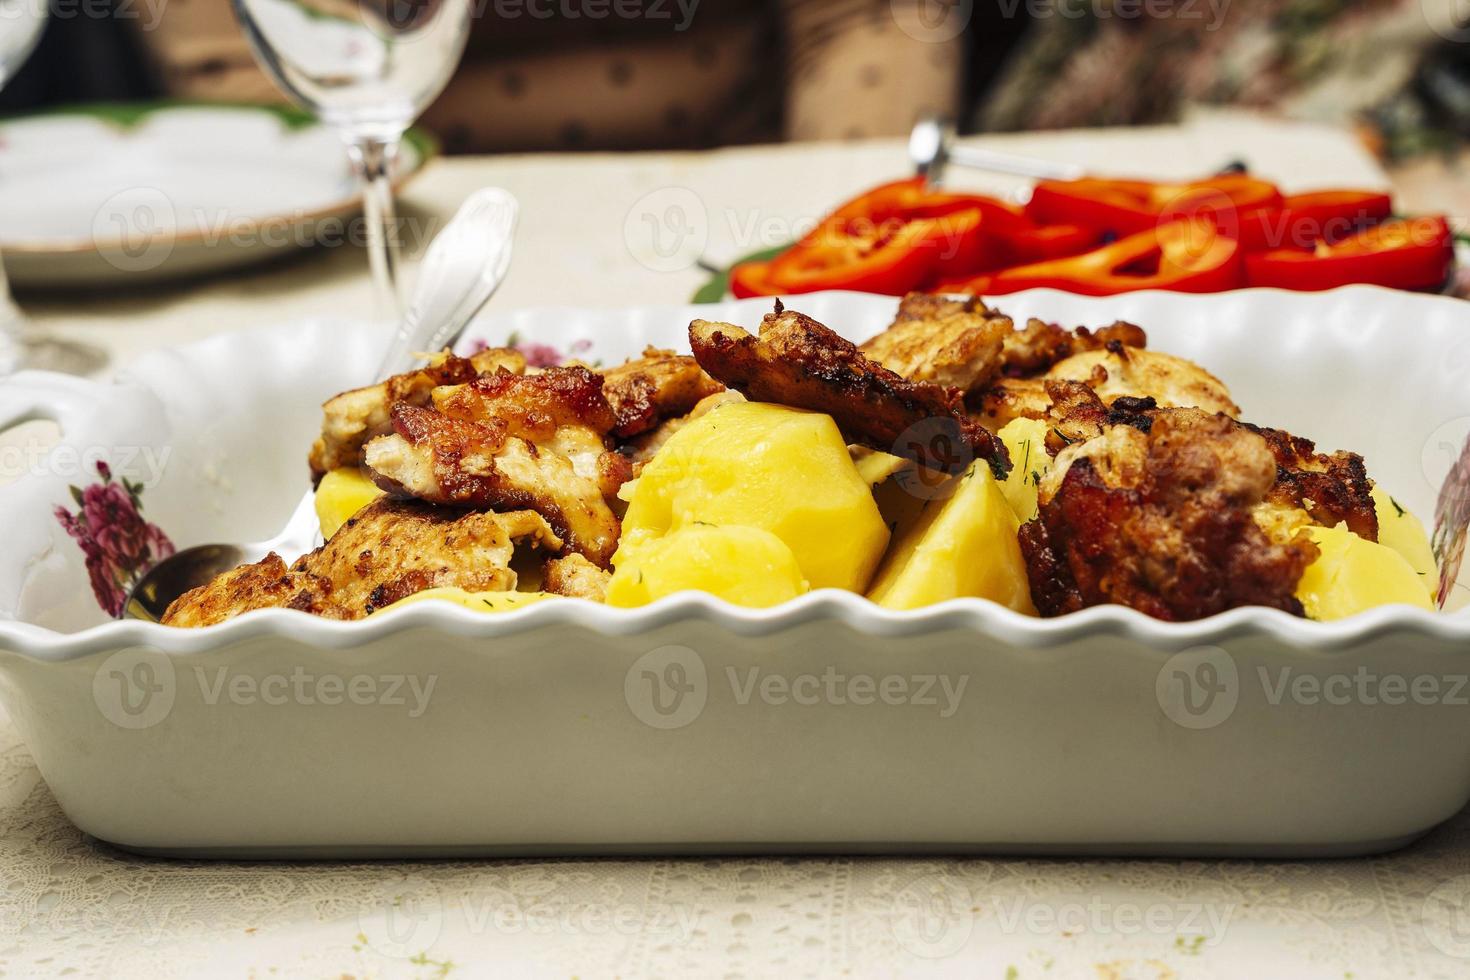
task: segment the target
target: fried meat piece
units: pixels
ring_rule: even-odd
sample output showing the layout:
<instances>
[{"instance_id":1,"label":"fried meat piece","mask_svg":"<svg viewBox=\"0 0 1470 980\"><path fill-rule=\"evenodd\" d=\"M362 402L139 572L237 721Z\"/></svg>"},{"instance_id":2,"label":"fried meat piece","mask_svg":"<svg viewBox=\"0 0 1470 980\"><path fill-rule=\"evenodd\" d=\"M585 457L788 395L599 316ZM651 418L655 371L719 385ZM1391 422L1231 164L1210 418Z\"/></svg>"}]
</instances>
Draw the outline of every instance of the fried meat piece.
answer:
<instances>
[{"instance_id":1,"label":"fried meat piece","mask_svg":"<svg viewBox=\"0 0 1470 980\"><path fill-rule=\"evenodd\" d=\"M391 377L377 384L341 393L324 403L322 432L311 449L309 461L314 477L318 478L333 468L362 465L362 448L373 438L389 431L391 426L390 411L395 404L428 405L435 387L467 383L483 373L502 370L521 375L526 369L525 357L513 348L490 348L463 359L447 352L419 369Z\"/></svg>"},{"instance_id":2,"label":"fried meat piece","mask_svg":"<svg viewBox=\"0 0 1470 980\"><path fill-rule=\"evenodd\" d=\"M783 310L778 301L776 311L764 317L757 337L734 325L697 320L690 324L690 341L697 361L712 377L752 399L827 413L850 440L926 464L954 468L954 459L983 458L1000 477L1009 470L1009 459L1002 441L963 412L963 393L953 388L907 379L868 359L850 342L803 314ZM947 458L931 458L925 441L909 438L917 424L936 420L970 450Z\"/></svg>"},{"instance_id":3,"label":"fried meat piece","mask_svg":"<svg viewBox=\"0 0 1470 980\"><path fill-rule=\"evenodd\" d=\"M1009 378L1033 377L1046 371L1055 364L1082 352L1103 349L1115 344L1140 349L1147 348L1147 336L1143 329L1125 321L1119 321L1095 331L1083 326L1070 331L1058 325L1031 317L1023 329L1015 331L1006 338L1001 357L1001 373Z\"/></svg>"},{"instance_id":4,"label":"fried meat piece","mask_svg":"<svg viewBox=\"0 0 1470 980\"><path fill-rule=\"evenodd\" d=\"M976 297L964 302L926 297L921 294L912 294L900 304L898 316L888 329L858 346L863 355L905 378L971 391L984 385L997 375L1001 367L1000 357L1007 338L1015 331L1011 318L987 309Z\"/></svg>"},{"instance_id":5,"label":"fried meat piece","mask_svg":"<svg viewBox=\"0 0 1470 980\"><path fill-rule=\"evenodd\" d=\"M611 574L595 565L579 554L574 553L564 557L547 561L543 567L542 591L570 597L584 598L599 603L604 601Z\"/></svg>"},{"instance_id":6,"label":"fried meat piece","mask_svg":"<svg viewBox=\"0 0 1470 980\"><path fill-rule=\"evenodd\" d=\"M703 399L724 389L703 371L693 357L649 346L642 357L603 371L604 393L612 408L616 421L611 433L621 442L652 430L665 421L686 415Z\"/></svg>"},{"instance_id":7,"label":"fried meat piece","mask_svg":"<svg viewBox=\"0 0 1470 980\"><path fill-rule=\"evenodd\" d=\"M325 599L330 592L329 584L307 573L289 568L279 555L272 553L260 562L240 566L219 576L211 582L185 593L170 605L161 621L166 625L188 628L197 628L219 623L256 609L271 608L287 608L338 619L343 618Z\"/></svg>"},{"instance_id":8,"label":"fried meat piece","mask_svg":"<svg viewBox=\"0 0 1470 980\"><path fill-rule=\"evenodd\" d=\"M1233 417L1241 413L1223 382L1200 366L1184 358L1114 342L1105 347L1074 354L1052 365L1042 377L999 380L970 400L971 407L978 410L985 423L997 428L1016 418L1045 418L1051 401L1047 390L1049 383L1057 381L1082 382L1093 388L1106 404L1122 398L1153 398L1159 406L1169 408L1197 407L1209 413L1223 413Z\"/></svg>"},{"instance_id":9,"label":"fried meat piece","mask_svg":"<svg viewBox=\"0 0 1470 980\"><path fill-rule=\"evenodd\" d=\"M392 495L412 497L435 504L511 510L528 508L544 516L569 548L605 567L617 545L620 524L608 505L597 472L580 473L570 458L509 432L511 426L496 416L483 421L470 421L423 408L401 405L393 409L394 434L376 438L366 449L366 464L377 482Z\"/></svg>"},{"instance_id":10,"label":"fried meat piece","mask_svg":"<svg viewBox=\"0 0 1470 980\"><path fill-rule=\"evenodd\" d=\"M531 511L492 513L431 506L419 502L379 499L348 521L323 547L301 559L295 567L331 584L330 603L347 618L360 618L417 592L440 587L459 587L471 592L514 590L518 578L510 566L517 541L550 553L559 552L564 544L542 516Z\"/></svg>"},{"instance_id":11,"label":"fried meat piece","mask_svg":"<svg viewBox=\"0 0 1470 980\"><path fill-rule=\"evenodd\" d=\"M1318 524L1329 527L1343 523L1358 536L1377 542L1379 529L1376 509L1371 493L1373 485L1361 455L1340 451L1330 455L1318 453L1312 441L1283 431L1245 424L1247 428L1263 437L1270 448L1277 463L1277 477L1268 499L1274 504L1301 508Z\"/></svg>"},{"instance_id":12,"label":"fried meat piece","mask_svg":"<svg viewBox=\"0 0 1470 980\"><path fill-rule=\"evenodd\" d=\"M1257 526L1251 511L1268 497L1276 478L1276 461L1264 438L1228 417L1190 409L1167 409L1139 415L1134 424L1115 425L1087 442L1069 446L1057 457L1054 480L1044 481L1038 515L1021 528L1019 537L1035 604L1043 616L1055 616L1104 603L1121 603L1163 620L1194 620L1242 605L1264 605L1302 616L1303 608L1294 593L1303 572L1319 552L1305 537L1276 544Z\"/></svg>"},{"instance_id":13,"label":"fried meat piece","mask_svg":"<svg viewBox=\"0 0 1470 980\"><path fill-rule=\"evenodd\" d=\"M336 619L359 619L417 592L439 587L458 587L470 591L504 591L516 587L517 577L510 565L517 541L555 553L563 544L542 517L534 512L488 513L429 506L422 503L379 499L350 519L327 544L288 567L274 554L258 564L242 566L177 599L162 620L167 625L191 627L210 625L259 608L292 608Z\"/></svg>"}]
</instances>

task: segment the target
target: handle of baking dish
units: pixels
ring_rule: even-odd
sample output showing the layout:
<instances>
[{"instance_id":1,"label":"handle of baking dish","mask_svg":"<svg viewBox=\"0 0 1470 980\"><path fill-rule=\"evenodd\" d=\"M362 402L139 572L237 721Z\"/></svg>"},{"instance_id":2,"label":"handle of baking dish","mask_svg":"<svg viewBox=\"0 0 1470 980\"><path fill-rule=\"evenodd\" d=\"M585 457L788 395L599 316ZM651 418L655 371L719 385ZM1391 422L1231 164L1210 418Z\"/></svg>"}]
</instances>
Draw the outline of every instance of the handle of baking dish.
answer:
<instances>
[{"instance_id":1,"label":"handle of baking dish","mask_svg":"<svg viewBox=\"0 0 1470 980\"><path fill-rule=\"evenodd\" d=\"M22 371L0 380L0 434L26 421L47 420L57 423L64 434L75 430L76 424L99 408L104 403L107 387L97 382L59 373L40 371Z\"/></svg>"}]
</instances>

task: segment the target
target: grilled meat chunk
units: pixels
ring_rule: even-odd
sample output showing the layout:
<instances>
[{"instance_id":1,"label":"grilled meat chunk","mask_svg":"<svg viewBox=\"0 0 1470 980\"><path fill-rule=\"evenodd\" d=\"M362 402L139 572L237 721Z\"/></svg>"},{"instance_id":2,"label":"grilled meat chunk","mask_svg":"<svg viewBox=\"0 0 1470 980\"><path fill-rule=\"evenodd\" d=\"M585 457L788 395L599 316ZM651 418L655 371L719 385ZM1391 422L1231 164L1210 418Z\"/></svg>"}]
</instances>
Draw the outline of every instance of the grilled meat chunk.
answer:
<instances>
[{"instance_id":1,"label":"grilled meat chunk","mask_svg":"<svg viewBox=\"0 0 1470 980\"><path fill-rule=\"evenodd\" d=\"M187 592L171 603L162 620L165 625L187 628L197 628L216 624L253 610L267 608L288 608L336 619L346 618L326 599L330 593L330 584L308 573L288 567L279 555L272 553L260 562L240 566L219 576L210 583Z\"/></svg>"},{"instance_id":2,"label":"grilled meat chunk","mask_svg":"<svg viewBox=\"0 0 1470 980\"><path fill-rule=\"evenodd\" d=\"M620 442L651 431L665 421L687 415L703 399L724 389L703 371L694 358L649 346L642 357L603 371L604 391L616 418L612 433Z\"/></svg>"},{"instance_id":3,"label":"grilled meat chunk","mask_svg":"<svg viewBox=\"0 0 1470 980\"><path fill-rule=\"evenodd\" d=\"M363 447L373 438L391 429L390 411L398 403L422 406L429 405L432 391L438 386L464 384L484 373L504 370L520 375L526 368L525 358L518 351L507 348L491 348L465 359L446 352L420 369L393 376L377 384L341 393L323 404L323 430L311 449L309 461L313 475L317 479L331 469L361 465Z\"/></svg>"},{"instance_id":4,"label":"grilled meat chunk","mask_svg":"<svg viewBox=\"0 0 1470 980\"><path fill-rule=\"evenodd\" d=\"M481 508L530 509L544 516L569 548L605 567L617 545L619 522L608 505L597 472L581 474L569 457L507 432L510 427L497 417L476 423L429 410L400 404L393 411L394 433L374 440L366 449L366 462L376 481L392 495L412 497L435 504Z\"/></svg>"},{"instance_id":5,"label":"grilled meat chunk","mask_svg":"<svg viewBox=\"0 0 1470 980\"><path fill-rule=\"evenodd\" d=\"M758 338L735 325L696 320L690 326L690 341L699 364L713 377L753 400L771 402L830 414L850 440L931 466L952 468L954 458L968 462L968 452L938 459L922 441L908 438L917 424L937 420L976 457L987 460L996 474L1004 476L1010 464L1003 442L963 412L963 393L957 389L905 378L866 358L857 347L803 314L783 310L778 301L776 311L763 317Z\"/></svg>"},{"instance_id":6,"label":"grilled meat chunk","mask_svg":"<svg viewBox=\"0 0 1470 980\"><path fill-rule=\"evenodd\" d=\"M1329 527L1345 522L1351 531L1370 541L1377 541L1379 531L1376 508L1371 493L1373 482L1369 479L1363 459L1357 454L1340 451L1329 455L1318 453L1312 441L1278 430L1245 424L1247 428L1263 437L1270 448L1277 463L1277 478L1268 498L1272 503L1301 508L1318 524Z\"/></svg>"},{"instance_id":7,"label":"grilled meat chunk","mask_svg":"<svg viewBox=\"0 0 1470 980\"><path fill-rule=\"evenodd\" d=\"M1275 543L1255 523L1252 509L1266 499L1276 479L1276 462L1265 439L1230 418L1191 409L1154 410L1143 427L1116 425L1093 439L1067 448L1057 459L1054 480L1044 481L1038 515L1019 530L1035 605L1044 616L1056 616L1098 604L1120 603L1165 620L1195 620L1241 605L1263 605L1302 615L1304 611L1294 592L1304 570L1318 555L1317 547L1304 537Z\"/></svg>"},{"instance_id":8,"label":"grilled meat chunk","mask_svg":"<svg viewBox=\"0 0 1470 980\"><path fill-rule=\"evenodd\" d=\"M379 499L348 521L330 541L289 568L274 554L258 564L242 566L175 600L164 617L164 624L188 627L211 625L258 608L293 608L336 619L359 619L417 592L439 587L460 587L472 592L513 590L518 579L510 564L517 541L555 553L563 544L542 517L534 512L488 513L429 506L421 503Z\"/></svg>"},{"instance_id":9,"label":"grilled meat chunk","mask_svg":"<svg viewBox=\"0 0 1470 980\"><path fill-rule=\"evenodd\" d=\"M901 303L897 319L883 332L858 347L864 356L908 379L957 388L967 392L977 389L996 377L1001 367L1001 354L1007 338L1015 331L1011 318L987 309L976 297L963 302L924 297L920 294L912 294Z\"/></svg>"},{"instance_id":10,"label":"grilled meat chunk","mask_svg":"<svg viewBox=\"0 0 1470 980\"><path fill-rule=\"evenodd\" d=\"M595 565L579 554L574 553L564 557L547 561L543 567L542 591L570 597L583 598L599 603L604 601L611 574Z\"/></svg>"}]
</instances>

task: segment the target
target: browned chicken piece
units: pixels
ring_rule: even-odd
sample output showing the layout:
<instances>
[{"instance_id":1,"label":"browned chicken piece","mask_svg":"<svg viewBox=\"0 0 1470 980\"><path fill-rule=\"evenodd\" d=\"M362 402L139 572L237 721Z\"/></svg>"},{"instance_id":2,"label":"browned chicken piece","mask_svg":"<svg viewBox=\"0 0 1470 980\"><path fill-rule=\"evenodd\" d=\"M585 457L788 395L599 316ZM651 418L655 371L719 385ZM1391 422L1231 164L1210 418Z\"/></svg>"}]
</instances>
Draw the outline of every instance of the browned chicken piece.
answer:
<instances>
[{"instance_id":1,"label":"browned chicken piece","mask_svg":"<svg viewBox=\"0 0 1470 980\"><path fill-rule=\"evenodd\" d=\"M907 379L866 358L855 345L805 315L783 309L778 300L775 312L764 316L758 338L735 325L696 320L690 326L690 340L697 361L713 377L751 399L822 412L832 416L849 440L909 458L933 468L955 469L957 459L967 465L969 456L986 460L997 474L1003 477L1011 465L1003 443L964 412L961 390ZM932 422L947 430L942 436L962 442L969 453L931 454L927 439L912 438L916 425Z\"/></svg>"},{"instance_id":2,"label":"browned chicken piece","mask_svg":"<svg viewBox=\"0 0 1470 980\"><path fill-rule=\"evenodd\" d=\"M935 303L916 301L914 293L901 303L898 316L888 329L859 346L859 350L868 358L906 378L960 389L967 392L977 389L997 376L1001 368L1001 354L1007 338L1015 331L1010 318L990 310L974 296L965 302L944 300Z\"/></svg>"},{"instance_id":3,"label":"browned chicken piece","mask_svg":"<svg viewBox=\"0 0 1470 980\"><path fill-rule=\"evenodd\" d=\"M330 603L347 618L360 618L408 596L431 588L456 587L472 592L507 591L515 589L518 577L510 567L517 541L554 555L564 544L542 516L529 510L494 513L429 506L418 502L380 499L355 515L323 547L299 560L296 567L331 584Z\"/></svg>"},{"instance_id":4,"label":"browned chicken piece","mask_svg":"<svg viewBox=\"0 0 1470 980\"><path fill-rule=\"evenodd\" d=\"M1147 347L1147 335L1143 329L1125 321L1119 321L1095 331L1083 326L1070 331L1058 325L1031 317L1023 329L1014 332L1006 338L1001 357L1001 373L1007 377L1032 377L1047 371L1055 364L1081 352L1104 349L1114 344L1141 349Z\"/></svg>"},{"instance_id":5,"label":"browned chicken piece","mask_svg":"<svg viewBox=\"0 0 1470 980\"><path fill-rule=\"evenodd\" d=\"M579 473L571 459L526 439L508 434L510 426L496 417L476 423L430 410L400 404L393 409L394 433L374 440L366 449L366 463L378 484L393 495L414 497L435 504L504 509L531 509L544 516L570 549L579 552L600 566L606 566L616 548L620 525L605 499L598 473Z\"/></svg>"},{"instance_id":6,"label":"browned chicken piece","mask_svg":"<svg viewBox=\"0 0 1470 980\"><path fill-rule=\"evenodd\" d=\"M723 390L722 386L703 371L693 357L649 346L642 357L603 371L605 394L612 408L616 421L611 433L622 442L651 431L664 421L686 415L704 398Z\"/></svg>"},{"instance_id":7,"label":"browned chicken piece","mask_svg":"<svg viewBox=\"0 0 1470 980\"><path fill-rule=\"evenodd\" d=\"M1050 403L1047 386L1054 381L1075 381L1087 384L1108 405L1120 398L1153 398L1159 406L1170 408L1197 407L1209 413L1223 413L1233 417L1241 413L1223 382L1200 366L1184 358L1114 342L1104 348L1080 352L1055 363L1042 377L999 380L970 400L971 407L977 410L985 423L997 428L1018 417L1039 419L1047 416Z\"/></svg>"},{"instance_id":8,"label":"browned chicken piece","mask_svg":"<svg viewBox=\"0 0 1470 980\"><path fill-rule=\"evenodd\" d=\"M1252 510L1268 498L1276 479L1276 460L1264 438L1228 417L1192 409L1153 409L1132 405L1131 424L1116 422L1088 441L1065 447L1042 486L1037 517L1021 527L1019 536L1035 604L1043 616L1056 616L1098 604L1121 603L1163 620L1194 620L1243 605L1263 605L1303 615L1295 590L1304 570L1318 555L1317 547L1304 537L1274 543L1256 523ZM1074 421L1080 430L1097 421L1104 408L1098 399L1089 405L1078 384L1065 394L1090 417Z\"/></svg>"},{"instance_id":9,"label":"browned chicken piece","mask_svg":"<svg viewBox=\"0 0 1470 980\"><path fill-rule=\"evenodd\" d=\"M583 598L599 603L604 601L611 574L595 565L582 556L574 553L564 557L547 561L543 568L542 590L548 592L569 597Z\"/></svg>"},{"instance_id":10,"label":"browned chicken piece","mask_svg":"<svg viewBox=\"0 0 1470 980\"><path fill-rule=\"evenodd\" d=\"M318 478L333 468L362 465L362 449L371 439L391 431L390 411L394 404L429 405L432 392L437 386L463 384L484 373L505 370L519 375L526 370L525 356L511 348L490 348L463 359L447 352L420 369L391 377L377 384L341 393L324 403L322 432L311 449L309 461L314 477Z\"/></svg>"},{"instance_id":11,"label":"browned chicken piece","mask_svg":"<svg viewBox=\"0 0 1470 980\"><path fill-rule=\"evenodd\" d=\"M506 433L568 459L579 476L599 478L599 458L608 453L607 437L615 422L610 405L602 392L602 378L583 366L551 367L528 377L502 372L484 375L466 385L434 390L433 405L442 414L459 420L505 426Z\"/></svg>"},{"instance_id":12,"label":"browned chicken piece","mask_svg":"<svg viewBox=\"0 0 1470 980\"><path fill-rule=\"evenodd\" d=\"M514 590L518 578L509 565L518 541L554 554L563 544L541 516L529 511L490 513L429 506L421 503L380 499L353 516L322 548L299 559L289 570L278 555L234 570L174 601L164 617L164 624L189 627L210 625L258 608L293 608L336 619L359 619L417 592L440 587L459 587L471 592Z\"/></svg>"},{"instance_id":13,"label":"browned chicken piece","mask_svg":"<svg viewBox=\"0 0 1470 980\"><path fill-rule=\"evenodd\" d=\"M982 299L972 294L956 295L938 293L910 292L901 298L893 323L897 325L910 320L934 320L958 313L973 312L986 309Z\"/></svg>"},{"instance_id":14,"label":"browned chicken piece","mask_svg":"<svg viewBox=\"0 0 1470 980\"><path fill-rule=\"evenodd\" d=\"M289 568L279 555L273 553L260 562L240 566L221 575L209 583L185 593L170 605L161 621L166 625L187 628L198 628L216 624L253 610L267 608L287 608L336 619L344 618L326 600L331 585L309 574Z\"/></svg>"},{"instance_id":15,"label":"browned chicken piece","mask_svg":"<svg viewBox=\"0 0 1470 980\"><path fill-rule=\"evenodd\" d=\"M1377 541L1379 529L1375 504L1371 494L1373 485L1361 455L1340 451L1330 455L1318 453L1312 441L1282 431L1242 423L1247 428L1264 437L1277 462L1277 477L1268 499L1273 503L1302 509L1318 524L1331 527L1344 522L1352 532L1370 541Z\"/></svg>"}]
</instances>

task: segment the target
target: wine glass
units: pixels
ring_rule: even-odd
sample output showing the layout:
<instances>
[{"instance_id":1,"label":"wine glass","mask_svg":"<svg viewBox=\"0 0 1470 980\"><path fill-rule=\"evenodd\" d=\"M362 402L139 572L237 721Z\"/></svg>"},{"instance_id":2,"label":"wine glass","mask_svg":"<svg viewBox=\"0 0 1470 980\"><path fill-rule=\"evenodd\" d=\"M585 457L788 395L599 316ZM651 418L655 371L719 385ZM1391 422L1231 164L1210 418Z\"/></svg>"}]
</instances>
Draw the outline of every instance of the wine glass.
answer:
<instances>
[{"instance_id":1,"label":"wine glass","mask_svg":"<svg viewBox=\"0 0 1470 980\"><path fill-rule=\"evenodd\" d=\"M47 0L0 0L0 88L8 83L33 51L45 25L47 12ZM13 301L3 266L0 261L0 377L12 373L33 360L39 342L31 339L31 331L23 314Z\"/></svg>"},{"instance_id":2,"label":"wine glass","mask_svg":"<svg viewBox=\"0 0 1470 980\"><path fill-rule=\"evenodd\" d=\"M362 185L368 248L380 319L396 320L402 311L391 238L395 216L391 177L403 132L442 90L460 61L468 36L473 0L232 0L258 62L288 96L340 133Z\"/></svg>"}]
</instances>

